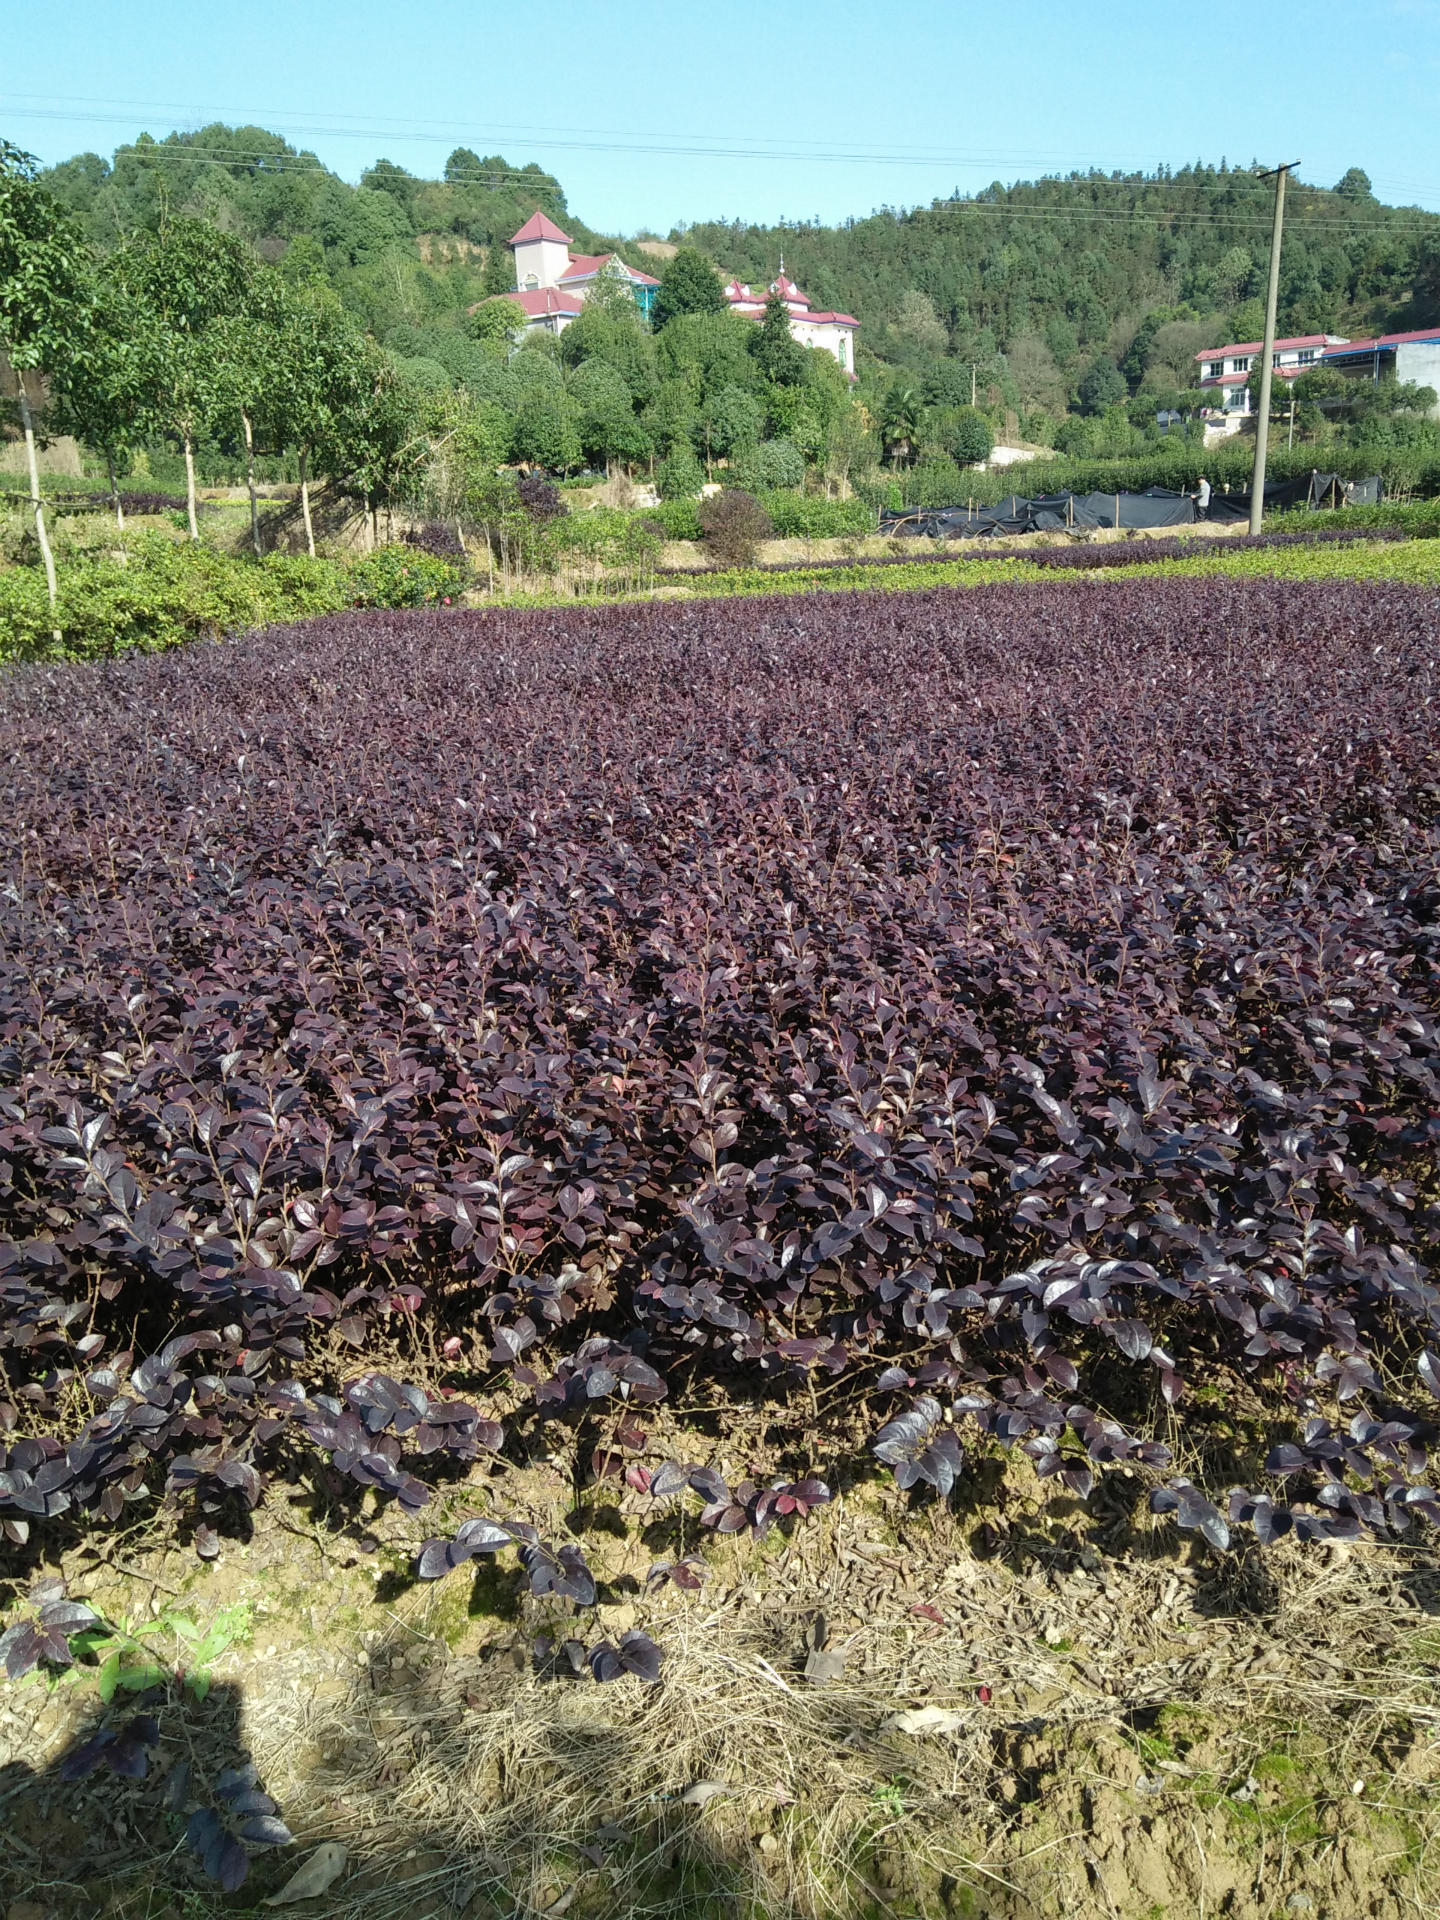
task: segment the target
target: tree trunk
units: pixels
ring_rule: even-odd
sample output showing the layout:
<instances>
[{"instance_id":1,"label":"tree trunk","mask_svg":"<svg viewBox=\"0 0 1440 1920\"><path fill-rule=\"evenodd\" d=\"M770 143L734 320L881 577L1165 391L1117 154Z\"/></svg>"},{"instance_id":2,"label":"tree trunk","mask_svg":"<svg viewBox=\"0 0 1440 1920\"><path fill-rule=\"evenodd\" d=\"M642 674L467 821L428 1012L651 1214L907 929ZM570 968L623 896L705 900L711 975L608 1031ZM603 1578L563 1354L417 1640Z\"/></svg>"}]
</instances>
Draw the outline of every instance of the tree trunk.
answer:
<instances>
[{"instance_id":1,"label":"tree trunk","mask_svg":"<svg viewBox=\"0 0 1440 1920\"><path fill-rule=\"evenodd\" d=\"M315 546L310 506L308 479L308 448L302 448L299 463L302 513L308 552L311 558L315 558Z\"/></svg>"},{"instance_id":2,"label":"tree trunk","mask_svg":"<svg viewBox=\"0 0 1440 1920\"><path fill-rule=\"evenodd\" d=\"M113 454L108 448L106 454L107 473L109 478L111 495L115 510L118 529L123 532L124 528L124 517L117 484Z\"/></svg>"},{"instance_id":3,"label":"tree trunk","mask_svg":"<svg viewBox=\"0 0 1440 1920\"><path fill-rule=\"evenodd\" d=\"M26 392L23 372L16 368L18 398L24 432L33 511L37 538L45 570L49 603L53 616L57 601L57 585L55 567L46 529L39 483L38 465L32 413ZM57 627L51 631L57 643L62 638Z\"/></svg>"},{"instance_id":4,"label":"tree trunk","mask_svg":"<svg viewBox=\"0 0 1440 1920\"><path fill-rule=\"evenodd\" d=\"M183 437L183 447L186 471L188 520L190 537L193 542L198 542L198 533L193 446L188 430Z\"/></svg>"},{"instance_id":5,"label":"tree trunk","mask_svg":"<svg viewBox=\"0 0 1440 1920\"><path fill-rule=\"evenodd\" d=\"M241 418L245 441L247 461L247 487L249 499L253 549L257 558L261 558L261 546L258 525L258 516L254 472L254 453L252 423L248 411L241 409Z\"/></svg>"}]
</instances>

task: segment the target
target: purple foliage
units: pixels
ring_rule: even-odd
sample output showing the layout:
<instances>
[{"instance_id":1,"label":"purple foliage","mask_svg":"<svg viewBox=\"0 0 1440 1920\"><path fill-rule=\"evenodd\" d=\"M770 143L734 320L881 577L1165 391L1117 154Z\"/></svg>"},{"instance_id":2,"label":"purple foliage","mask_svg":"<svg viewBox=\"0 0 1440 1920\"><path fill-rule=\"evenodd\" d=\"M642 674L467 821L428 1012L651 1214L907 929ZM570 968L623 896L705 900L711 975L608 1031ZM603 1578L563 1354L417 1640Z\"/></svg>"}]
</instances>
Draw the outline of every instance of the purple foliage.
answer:
<instances>
[{"instance_id":1,"label":"purple foliage","mask_svg":"<svg viewBox=\"0 0 1440 1920\"><path fill-rule=\"evenodd\" d=\"M516 491L521 505L532 520L541 523L563 516L568 510L564 497L556 485L538 474L529 474L521 477L516 484Z\"/></svg>"},{"instance_id":2,"label":"purple foliage","mask_svg":"<svg viewBox=\"0 0 1440 1920\"><path fill-rule=\"evenodd\" d=\"M0 695L6 738L0 990L0 1521L9 1537L66 1512L110 1522L162 1483L212 1521L315 1465L417 1507L431 1480L505 1441L485 1403L503 1385L518 1430L740 1382L809 1435L812 1379L870 1387L879 1445L938 1494L963 1474L959 1440L1016 1447L1080 1492L1111 1462L1163 1474L1169 1457L1149 1424L1158 1398L1183 1422L1194 1383L1260 1396L1271 1431L1228 1515L1267 1537L1399 1533L1440 1514L1426 1476L1440 1383L1433 1162L1440 1126L1436 1023L1440 774L1434 593L1395 586L1184 580L672 606L342 616L188 652L12 675ZM660 1467L651 1482L704 1497L710 1525L757 1526L810 1503L804 1488L718 1487ZM451 1334L468 1355L442 1390L366 1366L370 1339L420 1365ZM1173 1481L1158 1508L1215 1540L1220 1509ZM526 1539L552 1592L583 1579Z\"/></svg>"},{"instance_id":3,"label":"purple foliage","mask_svg":"<svg viewBox=\"0 0 1440 1920\"><path fill-rule=\"evenodd\" d=\"M442 522L427 522L422 527L404 532L403 543L438 558L463 563L465 559L464 547L456 531Z\"/></svg>"}]
</instances>

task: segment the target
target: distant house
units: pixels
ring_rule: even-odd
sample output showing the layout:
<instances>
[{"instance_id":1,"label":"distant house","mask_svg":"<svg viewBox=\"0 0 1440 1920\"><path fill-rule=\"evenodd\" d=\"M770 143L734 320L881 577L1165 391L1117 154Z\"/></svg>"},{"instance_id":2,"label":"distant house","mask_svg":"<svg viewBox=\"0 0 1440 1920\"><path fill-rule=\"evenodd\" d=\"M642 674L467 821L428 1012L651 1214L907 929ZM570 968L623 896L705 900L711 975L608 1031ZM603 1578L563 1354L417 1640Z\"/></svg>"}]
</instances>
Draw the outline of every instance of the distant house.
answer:
<instances>
[{"instance_id":1,"label":"distant house","mask_svg":"<svg viewBox=\"0 0 1440 1920\"><path fill-rule=\"evenodd\" d=\"M571 240L544 213L536 212L508 242L514 254L516 293L504 296L520 306L526 314L526 329L561 333L581 312L585 297L601 272L609 265L628 281L639 309L648 316L659 284L656 279L626 265L616 254L571 255Z\"/></svg>"},{"instance_id":2,"label":"distant house","mask_svg":"<svg viewBox=\"0 0 1440 1920\"><path fill-rule=\"evenodd\" d=\"M1213 395L1213 403L1237 424L1251 412L1249 382L1253 369L1259 364L1264 342L1238 343L1205 350L1195 356L1199 370L1198 386ZM1288 383L1329 356L1329 349L1347 344L1341 336L1313 334L1275 340L1272 375Z\"/></svg>"},{"instance_id":3,"label":"distant house","mask_svg":"<svg viewBox=\"0 0 1440 1920\"><path fill-rule=\"evenodd\" d=\"M542 212L535 213L508 242L514 254L516 292L502 296L524 309L527 329L561 333L580 314L587 293L607 266L619 272L628 282L639 309L650 316L659 280L626 265L616 254L584 255L571 253L572 239ZM770 294L779 294L790 313L790 332L800 345L820 347L833 354L842 368L853 377L854 339L859 322L850 314L814 310L807 296L784 274L783 259L777 279L760 292L733 279L722 288L732 311L746 318L760 319Z\"/></svg>"},{"instance_id":4,"label":"distant house","mask_svg":"<svg viewBox=\"0 0 1440 1920\"><path fill-rule=\"evenodd\" d=\"M1430 388L1437 392L1437 402L1431 417L1440 417L1440 326L1416 331L1392 333L1364 340L1349 341L1328 347L1324 357L1325 365L1357 378L1378 381L1389 378Z\"/></svg>"},{"instance_id":5,"label":"distant house","mask_svg":"<svg viewBox=\"0 0 1440 1920\"><path fill-rule=\"evenodd\" d=\"M746 318L760 319L770 295L778 295L784 302L790 315L790 334L801 345L821 348L831 353L846 372L854 375L854 342L859 323L855 317L841 312L813 309L809 299L785 273L782 255L778 277L760 292L733 278L722 289L732 311Z\"/></svg>"}]
</instances>

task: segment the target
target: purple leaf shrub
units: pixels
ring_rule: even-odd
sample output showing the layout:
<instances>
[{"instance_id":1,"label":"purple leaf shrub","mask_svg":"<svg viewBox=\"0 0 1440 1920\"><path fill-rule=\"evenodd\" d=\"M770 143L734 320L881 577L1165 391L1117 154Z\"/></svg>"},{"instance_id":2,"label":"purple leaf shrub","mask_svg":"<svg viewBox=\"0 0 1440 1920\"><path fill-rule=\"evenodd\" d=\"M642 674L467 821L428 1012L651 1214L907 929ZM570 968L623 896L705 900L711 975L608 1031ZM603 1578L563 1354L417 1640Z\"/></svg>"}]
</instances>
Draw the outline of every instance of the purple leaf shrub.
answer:
<instances>
[{"instance_id":1,"label":"purple leaf shrub","mask_svg":"<svg viewBox=\"0 0 1440 1920\"><path fill-rule=\"evenodd\" d=\"M1144 1470L1163 1514L1202 1535L1401 1536L1440 1513L1428 1476L1440 1389L1437 1211L1440 773L1434 593L1396 586L1187 580L635 607L351 614L163 656L13 674L5 684L0 926L0 1522L12 1543L61 1514L109 1525L163 1486L214 1535L273 1481L316 1471L418 1508L435 1478L507 1443L493 1407L518 1431L741 1386L815 1447L814 1389L846 1378L871 1396L875 1451L914 1484L953 1494L976 1447L1014 1447L1080 1494L1112 1463ZM1152 1410L1189 1420L1196 1386L1258 1400L1270 1434L1233 1492L1174 1480ZM755 1526L809 1508L805 1487L733 1489L659 1467L650 1484L700 1494L711 1525ZM581 1575L524 1540L555 1592Z\"/></svg>"}]
</instances>

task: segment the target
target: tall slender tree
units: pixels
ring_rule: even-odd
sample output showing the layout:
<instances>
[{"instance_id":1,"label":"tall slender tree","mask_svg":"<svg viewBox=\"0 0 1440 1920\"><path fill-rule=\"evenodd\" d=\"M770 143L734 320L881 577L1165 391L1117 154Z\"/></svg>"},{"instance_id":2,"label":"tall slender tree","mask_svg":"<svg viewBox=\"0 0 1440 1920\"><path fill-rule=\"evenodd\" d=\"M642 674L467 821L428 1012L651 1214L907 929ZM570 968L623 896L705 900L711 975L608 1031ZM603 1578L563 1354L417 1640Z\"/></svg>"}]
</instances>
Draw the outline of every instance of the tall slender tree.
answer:
<instances>
[{"instance_id":1,"label":"tall slender tree","mask_svg":"<svg viewBox=\"0 0 1440 1920\"><path fill-rule=\"evenodd\" d=\"M77 364L84 356L91 327L90 261L77 223L37 181L38 163L34 157L0 138L0 352L9 360L17 389L15 397L24 436L33 515L52 611L57 603L57 581L39 487L35 410L42 397L41 376L64 361Z\"/></svg>"},{"instance_id":2,"label":"tall slender tree","mask_svg":"<svg viewBox=\"0 0 1440 1920\"><path fill-rule=\"evenodd\" d=\"M298 453L302 514L308 552L314 557L315 545L310 492L311 471L318 450L331 452L332 464L341 467L353 424L361 421L374 401L376 375L374 357L337 298L323 285L309 284L291 293L275 315L276 335L272 374L263 411L275 449L294 447Z\"/></svg>"},{"instance_id":3,"label":"tall slender tree","mask_svg":"<svg viewBox=\"0 0 1440 1920\"><path fill-rule=\"evenodd\" d=\"M198 540L194 456L195 442L208 426L219 398L213 340L205 337L217 323L245 313L256 269L254 254L242 243L202 220L186 218L166 222L155 235L138 235L116 254L113 270L121 288L149 314L146 422L180 442L186 464L188 524L192 540Z\"/></svg>"},{"instance_id":4,"label":"tall slender tree","mask_svg":"<svg viewBox=\"0 0 1440 1920\"><path fill-rule=\"evenodd\" d=\"M66 353L50 376L55 425L103 455L118 528L124 529L124 515L118 484L118 468L133 445L146 401L146 373L154 358L154 345L147 337L148 315L125 298L103 264L95 281L92 321L81 353Z\"/></svg>"}]
</instances>

